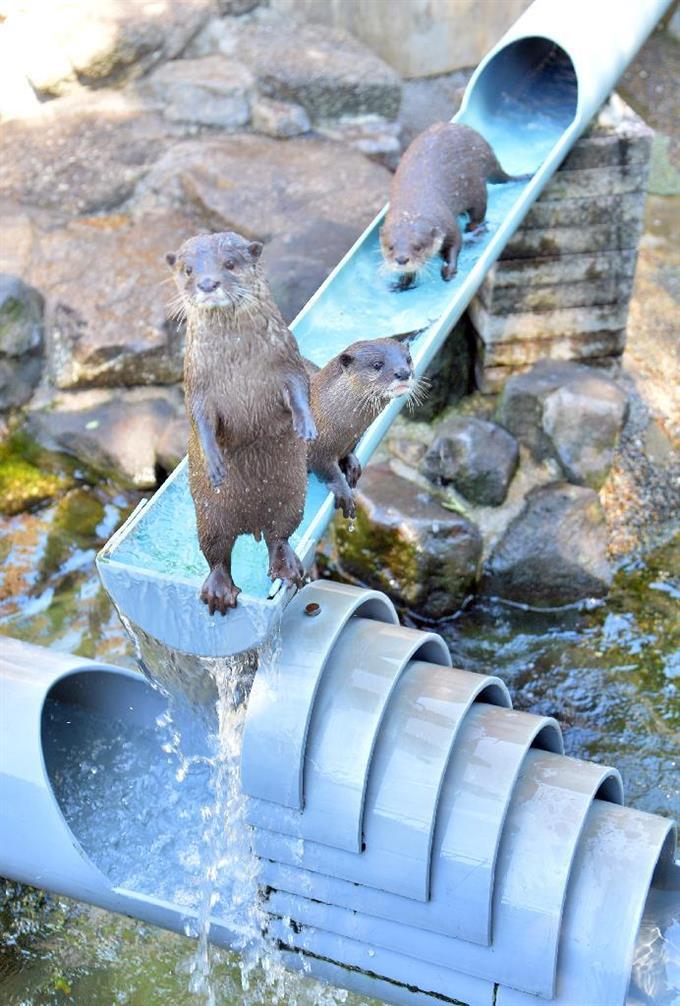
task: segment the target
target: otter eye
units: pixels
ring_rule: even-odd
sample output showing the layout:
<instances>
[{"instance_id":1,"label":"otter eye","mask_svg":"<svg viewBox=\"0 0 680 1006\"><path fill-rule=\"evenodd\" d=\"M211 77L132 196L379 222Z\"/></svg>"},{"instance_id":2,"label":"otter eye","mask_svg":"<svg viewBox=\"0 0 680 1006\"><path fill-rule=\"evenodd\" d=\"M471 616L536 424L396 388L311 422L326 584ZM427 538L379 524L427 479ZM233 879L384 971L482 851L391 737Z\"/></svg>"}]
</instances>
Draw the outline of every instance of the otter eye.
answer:
<instances>
[{"instance_id":1,"label":"otter eye","mask_svg":"<svg viewBox=\"0 0 680 1006\"><path fill-rule=\"evenodd\" d=\"M413 250L416 252L420 252L423 248L422 244L418 243L413 246Z\"/></svg>"},{"instance_id":2,"label":"otter eye","mask_svg":"<svg viewBox=\"0 0 680 1006\"><path fill-rule=\"evenodd\" d=\"M184 268L184 272L186 276L191 276L193 271L193 270L192 266L188 265L187 264Z\"/></svg>"},{"instance_id":3,"label":"otter eye","mask_svg":"<svg viewBox=\"0 0 680 1006\"><path fill-rule=\"evenodd\" d=\"M384 364L380 361L376 361L373 365L373 369L377 371L381 371L383 368Z\"/></svg>"},{"instance_id":4,"label":"otter eye","mask_svg":"<svg viewBox=\"0 0 680 1006\"><path fill-rule=\"evenodd\" d=\"M235 268L236 264L235 260L231 259L226 259L223 263L223 267L227 270L231 271Z\"/></svg>"}]
</instances>

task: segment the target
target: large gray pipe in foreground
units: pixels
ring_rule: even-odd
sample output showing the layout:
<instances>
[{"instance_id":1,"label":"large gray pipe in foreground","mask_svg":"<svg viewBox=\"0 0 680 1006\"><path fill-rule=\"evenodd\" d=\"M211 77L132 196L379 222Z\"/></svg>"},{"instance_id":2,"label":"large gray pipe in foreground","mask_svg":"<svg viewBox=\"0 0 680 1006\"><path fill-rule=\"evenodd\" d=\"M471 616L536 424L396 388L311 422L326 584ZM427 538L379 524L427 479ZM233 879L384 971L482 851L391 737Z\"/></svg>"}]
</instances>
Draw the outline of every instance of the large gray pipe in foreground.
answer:
<instances>
[{"instance_id":1,"label":"large gray pipe in foreground","mask_svg":"<svg viewBox=\"0 0 680 1006\"><path fill-rule=\"evenodd\" d=\"M623 807L621 782L616 770L563 756L560 729L554 720L512 710L507 690L499 679L453 669L444 643L436 634L400 627L388 598L374 592L323 581L304 587L284 613L279 658L257 670L248 704L241 760L241 781L271 936L290 966L395 1004L456 1002L477 1006L536 1003L536 996L567 1006L624 1006L638 929L650 891L680 891L680 869L674 865L675 832L669 820ZM181 931L194 912L142 884L142 889L121 888L102 868L102 844L116 837L97 834L99 808L117 800L110 773L100 770L89 782L86 802L63 789L65 740L83 760L91 756L68 731L58 707L113 719L110 761L117 763L117 748L143 741L164 709L164 699L139 675L9 640L0 661L1 724L0 775L0 874ZM135 839L128 848L131 871L144 878L154 853ZM229 947L233 942L228 920L216 908L210 939ZM132 792L140 763L126 759Z\"/></svg>"}]
</instances>

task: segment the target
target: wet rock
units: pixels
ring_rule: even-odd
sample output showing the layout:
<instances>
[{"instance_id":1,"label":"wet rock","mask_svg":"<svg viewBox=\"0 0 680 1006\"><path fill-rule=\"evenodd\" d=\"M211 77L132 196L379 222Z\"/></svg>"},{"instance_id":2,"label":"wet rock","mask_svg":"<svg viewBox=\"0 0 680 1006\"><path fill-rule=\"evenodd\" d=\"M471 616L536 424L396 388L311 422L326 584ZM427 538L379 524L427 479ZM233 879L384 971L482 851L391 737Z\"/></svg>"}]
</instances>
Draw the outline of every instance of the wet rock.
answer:
<instances>
[{"instance_id":1,"label":"wet rock","mask_svg":"<svg viewBox=\"0 0 680 1006\"><path fill-rule=\"evenodd\" d=\"M60 219L111 209L127 199L150 166L175 140L167 124L158 113L133 101L130 95L107 91L100 94L75 95L42 105L38 116L5 123L0 134L0 197L11 204L44 208Z\"/></svg>"},{"instance_id":2,"label":"wet rock","mask_svg":"<svg viewBox=\"0 0 680 1006\"><path fill-rule=\"evenodd\" d=\"M437 429L437 437L423 460L422 470L432 481L453 485L467 500L482 505L499 506L505 501L510 483L517 469L519 458L519 451L516 439L497 424L476 418L460 416L446 421Z\"/></svg>"},{"instance_id":3,"label":"wet rock","mask_svg":"<svg viewBox=\"0 0 680 1006\"><path fill-rule=\"evenodd\" d=\"M21 405L30 398L33 389L38 382L42 371L42 357L44 301L39 291L29 286L15 276L0 274L0 410Z\"/></svg>"},{"instance_id":4,"label":"wet rock","mask_svg":"<svg viewBox=\"0 0 680 1006\"><path fill-rule=\"evenodd\" d=\"M189 424L186 414L184 412L169 422L156 445L156 463L166 473L172 472L186 454L188 449Z\"/></svg>"},{"instance_id":5,"label":"wet rock","mask_svg":"<svg viewBox=\"0 0 680 1006\"><path fill-rule=\"evenodd\" d=\"M50 471L29 456L31 452L23 437L15 435L5 438L0 444L0 513L8 515L17 514L57 497L72 485L73 481L67 473L58 471Z\"/></svg>"},{"instance_id":6,"label":"wet rock","mask_svg":"<svg viewBox=\"0 0 680 1006\"><path fill-rule=\"evenodd\" d=\"M318 26L267 10L258 10L253 17L232 21L218 43L223 52L235 53L254 73L260 90L266 97L294 102L303 106L312 120L336 119L346 115L352 116L372 114L391 119L397 118L401 94L401 82L396 72L366 47L342 30Z\"/></svg>"},{"instance_id":7,"label":"wet rock","mask_svg":"<svg viewBox=\"0 0 680 1006\"><path fill-rule=\"evenodd\" d=\"M0 274L0 356L20 357L40 349L42 343L43 329L44 300L39 291L29 286L16 276Z\"/></svg>"},{"instance_id":8,"label":"wet rock","mask_svg":"<svg viewBox=\"0 0 680 1006\"><path fill-rule=\"evenodd\" d=\"M213 0L186 0L171 4L139 3L131 4L126 0L110 0L105 4L94 5L87 0L53 0L48 5L25 4L9 16L5 28L34 88L45 95L60 94L69 83L75 82L96 87L140 76L161 60L174 58L183 50L213 12Z\"/></svg>"},{"instance_id":9,"label":"wet rock","mask_svg":"<svg viewBox=\"0 0 680 1006\"><path fill-rule=\"evenodd\" d=\"M136 221L126 214L83 218L41 235L36 273L47 298L46 334L49 374L58 388L172 383L182 378L183 328L168 306L173 294L163 256L194 231L194 224L185 216L170 213L163 215L147 215Z\"/></svg>"},{"instance_id":10,"label":"wet rock","mask_svg":"<svg viewBox=\"0 0 680 1006\"><path fill-rule=\"evenodd\" d=\"M396 170L401 155L400 126L398 122L388 120L382 116L371 115L344 116L340 119L322 122L317 125L317 132L325 137L358 150L366 156L392 171Z\"/></svg>"},{"instance_id":11,"label":"wet rock","mask_svg":"<svg viewBox=\"0 0 680 1006\"><path fill-rule=\"evenodd\" d=\"M165 116L170 120L231 129L245 126L250 118L250 106L253 95L253 77L243 65L220 55L215 55L197 59L186 59L171 61L154 71L145 86L155 98L163 103Z\"/></svg>"},{"instance_id":12,"label":"wet rock","mask_svg":"<svg viewBox=\"0 0 680 1006\"><path fill-rule=\"evenodd\" d=\"M604 482L611 467L615 448L626 417L627 397L613 380L598 370L577 364L543 361L526 373L514 376L506 382L497 409L497 420L530 449L537 460L552 457L557 460L569 481L599 489Z\"/></svg>"},{"instance_id":13,"label":"wet rock","mask_svg":"<svg viewBox=\"0 0 680 1006\"><path fill-rule=\"evenodd\" d=\"M78 459L86 470L110 477L124 486L140 488L154 488L157 482L158 451L170 425L184 415L182 390L177 386L165 388L140 388L109 390L101 389L60 393L37 400L28 411L28 433L47 451L64 452Z\"/></svg>"},{"instance_id":14,"label":"wet rock","mask_svg":"<svg viewBox=\"0 0 680 1006\"><path fill-rule=\"evenodd\" d=\"M604 516L597 494L591 489L566 483L556 483L532 491L527 496L524 509L511 523L501 541L493 551L486 565L481 585L482 593L540 607L563 605L587 598L605 596L611 584L613 573L607 558L607 534Z\"/></svg>"},{"instance_id":15,"label":"wet rock","mask_svg":"<svg viewBox=\"0 0 680 1006\"><path fill-rule=\"evenodd\" d=\"M292 139L284 143L260 135L240 135L190 141L178 144L159 161L140 186L137 211L142 212L151 207L192 206L206 227L233 230L266 243L263 261L278 303L288 321L297 313L383 205L389 184L389 172L356 152L317 138Z\"/></svg>"},{"instance_id":16,"label":"wet rock","mask_svg":"<svg viewBox=\"0 0 680 1006\"><path fill-rule=\"evenodd\" d=\"M255 131L274 138L289 138L305 134L311 130L311 123L305 110L301 105L259 97L252 106L252 126Z\"/></svg>"},{"instance_id":17,"label":"wet rock","mask_svg":"<svg viewBox=\"0 0 680 1006\"><path fill-rule=\"evenodd\" d=\"M363 475L357 491L357 516L355 532L349 533L345 523L337 524L335 536L342 570L365 583L383 590L397 602L426 617L439 618L456 611L475 583L482 545L478 529L460 514L446 510L431 496L413 483L396 475L386 466L372 465Z\"/></svg>"}]
</instances>

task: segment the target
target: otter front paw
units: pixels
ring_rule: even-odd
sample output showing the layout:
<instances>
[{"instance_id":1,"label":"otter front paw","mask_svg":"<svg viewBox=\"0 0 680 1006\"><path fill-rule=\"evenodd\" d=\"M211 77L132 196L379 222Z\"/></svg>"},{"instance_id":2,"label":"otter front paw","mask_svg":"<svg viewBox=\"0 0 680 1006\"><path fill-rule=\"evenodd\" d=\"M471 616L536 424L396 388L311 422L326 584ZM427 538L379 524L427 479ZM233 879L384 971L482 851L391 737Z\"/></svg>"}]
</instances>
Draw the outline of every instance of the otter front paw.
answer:
<instances>
[{"instance_id":1,"label":"otter front paw","mask_svg":"<svg viewBox=\"0 0 680 1006\"><path fill-rule=\"evenodd\" d=\"M345 519L354 519L356 516L356 506L351 491L338 490L340 491L334 491L335 508L341 510Z\"/></svg>"},{"instance_id":2,"label":"otter front paw","mask_svg":"<svg viewBox=\"0 0 680 1006\"><path fill-rule=\"evenodd\" d=\"M307 442L311 442L316 440L318 434L316 426L313 418L311 414L307 416L303 415L293 415L293 425L295 434L301 439Z\"/></svg>"},{"instance_id":3,"label":"otter front paw","mask_svg":"<svg viewBox=\"0 0 680 1006\"><path fill-rule=\"evenodd\" d=\"M205 580L201 590L200 598L208 607L211 615L218 611L224 616L229 608L236 608L237 598L240 593L240 588L236 587L228 574L218 566L213 569Z\"/></svg>"},{"instance_id":4,"label":"otter front paw","mask_svg":"<svg viewBox=\"0 0 680 1006\"><path fill-rule=\"evenodd\" d=\"M396 292L404 291L414 287L416 284L416 273L402 273L396 281L391 285L391 289Z\"/></svg>"},{"instance_id":5,"label":"otter front paw","mask_svg":"<svg viewBox=\"0 0 680 1006\"><path fill-rule=\"evenodd\" d=\"M441 276L443 280L447 282L454 278L457 273L457 264L444 264L441 269Z\"/></svg>"},{"instance_id":6,"label":"otter front paw","mask_svg":"<svg viewBox=\"0 0 680 1006\"><path fill-rule=\"evenodd\" d=\"M214 489L218 489L223 483L227 473L227 469L223 458L218 454L213 454L207 460L207 466L208 476L211 484Z\"/></svg>"},{"instance_id":7,"label":"otter front paw","mask_svg":"<svg viewBox=\"0 0 680 1006\"><path fill-rule=\"evenodd\" d=\"M355 489L362 474L362 465L354 454L351 453L341 460L340 465L345 475L347 482L351 489Z\"/></svg>"}]
</instances>

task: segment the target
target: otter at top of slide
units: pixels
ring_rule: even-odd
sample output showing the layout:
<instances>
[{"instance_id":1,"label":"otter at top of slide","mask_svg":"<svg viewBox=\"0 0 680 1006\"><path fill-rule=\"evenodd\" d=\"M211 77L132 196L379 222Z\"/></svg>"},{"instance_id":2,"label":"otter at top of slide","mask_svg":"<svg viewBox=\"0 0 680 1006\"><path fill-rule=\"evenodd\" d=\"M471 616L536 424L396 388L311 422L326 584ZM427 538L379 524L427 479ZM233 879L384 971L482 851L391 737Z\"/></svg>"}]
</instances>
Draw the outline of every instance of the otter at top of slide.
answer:
<instances>
[{"instance_id":1,"label":"otter at top of slide","mask_svg":"<svg viewBox=\"0 0 680 1006\"><path fill-rule=\"evenodd\" d=\"M458 215L468 213L467 231L477 231L483 226L487 205L487 183L517 181L530 176L510 176L504 171L487 141L475 130L463 124L438 122L432 125L414 139L402 157L390 187L390 204L380 234L382 252L387 266L396 275L395 289L406 289L414 285L417 274L433 256L440 255L444 261L441 271L442 278L447 281L455 277L462 240Z\"/></svg>"},{"instance_id":2,"label":"otter at top of slide","mask_svg":"<svg viewBox=\"0 0 680 1006\"><path fill-rule=\"evenodd\" d=\"M301 585L304 571L288 540L302 520L307 482L307 443L317 436L309 401L309 379L295 339L282 318L260 264L262 245L229 232L189 238L177 252L166 255L178 288L177 309L186 314L187 328L184 374L186 404L190 423L189 454L189 484L195 507L200 547L211 569L200 594L212 614L235 606L239 590L231 578L231 554L236 537L246 533L265 540L269 553L269 577Z\"/></svg>"}]
</instances>

